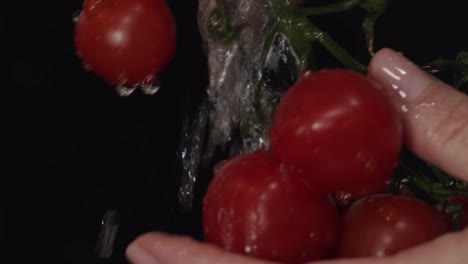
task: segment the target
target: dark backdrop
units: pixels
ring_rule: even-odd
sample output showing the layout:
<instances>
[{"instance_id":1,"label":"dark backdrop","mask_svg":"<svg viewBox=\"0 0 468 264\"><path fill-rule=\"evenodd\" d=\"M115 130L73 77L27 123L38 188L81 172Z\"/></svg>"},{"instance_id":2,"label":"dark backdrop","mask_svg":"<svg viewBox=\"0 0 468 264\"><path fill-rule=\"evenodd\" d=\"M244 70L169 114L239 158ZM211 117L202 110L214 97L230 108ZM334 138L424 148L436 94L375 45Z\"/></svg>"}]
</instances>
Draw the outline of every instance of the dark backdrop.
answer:
<instances>
[{"instance_id":1,"label":"dark backdrop","mask_svg":"<svg viewBox=\"0 0 468 264\"><path fill-rule=\"evenodd\" d=\"M81 0L53 0L45 1L18 0L3 2L0 6L0 51L2 67L1 97L2 107L1 123L3 152L0 188L0 242L4 253L0 254L0 263L100 263L94 252L100 221L106 209L118 209L122 217L114 257L102 263L125 263L123 252L126 245L139 234L152 230L162 230L200 237L199 209L187 214L178 213L176 201L178 170L175 158L183 113L194 110L186 105L185 96L190 95L196 103L202 95L207 83L206 63L196 25L197 2L193 0L168 0L178 25L178 44L176 57L162 76L163 87L157 95L149 97L138 93L128 98L119 98L111 88L90 73L83 71L73 48L73 15L81 6ZM419 64L439 57L453 58L460 49L468 50L466 35L468 6L465 1L410 1L396 0L385 16L379 21L376 47L390 46L403 52ZM333 36L356 54L365 58L365 51L359 29L359 19L354 23L343 23L341 15L318 19L318 24L331 32ZM204 186L200 186L196 202L201 199Z\"/></svg>"}]
</instances>

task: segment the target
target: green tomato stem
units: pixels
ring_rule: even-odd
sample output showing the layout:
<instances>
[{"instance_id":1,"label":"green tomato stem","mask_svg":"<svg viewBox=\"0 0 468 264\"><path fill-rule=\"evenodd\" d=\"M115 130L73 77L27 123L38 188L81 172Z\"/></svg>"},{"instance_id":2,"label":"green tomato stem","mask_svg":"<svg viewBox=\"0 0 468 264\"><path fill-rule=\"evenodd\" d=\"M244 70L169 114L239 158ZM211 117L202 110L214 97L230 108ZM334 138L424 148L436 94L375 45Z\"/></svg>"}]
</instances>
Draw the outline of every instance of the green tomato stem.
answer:
<instances>
[{"instance_id":1,"label":"green tomato stem","mask_svg":"<svg viewBox=\"0 0 468 264\"><path fill-rule=\"evenodd\" d=\"M296 9L292 8L284 0L266 0L267 5L270 6L271 17L275 19L279 31L283 33L289 38L294 49L300 61L299 68L302 71L306 69L310 56L313 43L318 43L324 47L333 57L346 67L364 74L368 68L353 57L328 34L312 23L305 15L298 13Z\"/></svg>"},{"instance_id":2,"label":"green tomato stem","mask_svg":"<svg viewBox=\"0 0 468 264\"><path fill-rule=\"evenodd\" d=\"M408 173L407 177L405 177L412 185L429 196L434 200L439 202L443 202L447 198L453 196L468 196L468 191L447 187L444 186L442 182L440 183L432 180L418 172L406 164L402 161L400 161L400 167L406 170ZM401 178L395 178L395 180L401 180Z\"/></svg>"},{"instance_id":3,"label":"green tomato stem","mask_svg":"<svg viewBox=\"0 0 468 264\"><path fill-rule=\"evenodd\" d=\"M371 56L375 56L374 47L374 31L376 22L380 15L380 14L375 13L371 13L366 16L366 17L363 22L363 29L365 34L368 51Z\"/></svg>"},{"instance_id":4,"label":"green tomato stem","mask_svg":"<svg viewBox=\"0 0 468 264\"><path fill-rule=\"evenodd\" d=\"M346 67L359 72L363 73L367 72L367 67L361 63L352 56L341 46L328 34L313 24L311 22L309 26L312 32L311 36L313 41L319 43L332 55L341 63Z\"/></svg>"},{"instance_id":5,"label":"green tomato stem","mask_svg":"<svg viewBox=\"0 0 468 264\"><path fill-rule=\"evenodd\" d=\"M438 59L433 61L422 66L423 69L429 72L433 73L441 71L453 71L461 73L465 75L468 74L468 66L461 63L457 61L451 60L442 59Z\"/></svg>"},{"instance_id":6,"label":"green tomato stem","mask_svg":"<svg viewBox=\"0 0 468 264\"><path fill-rule=\"evenodd\" d=\"M421 68L427 72L431 74L435 74L439 72L450 72L455 73L455 79L452 85L457 89L465 93L468 93L467 87L468 85L468 66L465 62L466 58L464 58L464 52L460 53L456 60L438 59L426 64L422 65Z\"/></svg>"}]
</instances>

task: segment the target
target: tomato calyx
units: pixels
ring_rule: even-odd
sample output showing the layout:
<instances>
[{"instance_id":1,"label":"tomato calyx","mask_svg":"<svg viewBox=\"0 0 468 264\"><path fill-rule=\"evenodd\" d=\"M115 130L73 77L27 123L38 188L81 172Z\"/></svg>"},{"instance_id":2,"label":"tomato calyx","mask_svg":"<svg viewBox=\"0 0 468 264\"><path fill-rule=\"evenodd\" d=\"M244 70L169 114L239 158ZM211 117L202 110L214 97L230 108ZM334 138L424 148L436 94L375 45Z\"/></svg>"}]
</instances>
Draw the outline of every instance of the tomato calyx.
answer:
<instances>
[{"instance_id":1,"label":"tomato calyx","mask_svg":"<svg viewBox=\"0 0 468 264\"><path fill-rule=\"evenodd\" d=\"M412 156L406 153L405 159L400 162L392 178L391 187L391 192L402 195L409 195L430 203L442 209L451 219L453 230L459 230L466 226L468 221L468 207L464 201L468 201L468 188L467 184L449 175L433 165L422 162L423 161L414 160ZM413 161L409 164L406 160Z\"/></svg>"}]
</instances>

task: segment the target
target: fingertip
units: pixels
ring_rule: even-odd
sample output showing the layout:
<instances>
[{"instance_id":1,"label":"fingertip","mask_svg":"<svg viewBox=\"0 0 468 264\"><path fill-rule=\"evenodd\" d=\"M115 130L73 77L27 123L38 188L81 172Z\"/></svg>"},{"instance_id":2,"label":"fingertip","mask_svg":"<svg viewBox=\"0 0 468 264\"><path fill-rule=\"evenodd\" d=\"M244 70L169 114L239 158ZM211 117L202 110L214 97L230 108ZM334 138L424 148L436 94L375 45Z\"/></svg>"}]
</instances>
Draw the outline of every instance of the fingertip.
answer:
<instances>
[{"instance_id":1,"label":"fingertip","mask_svg":"<svg viewBox=\"0 0 468 264\"><path fill-rule=\"evenodd\" d=\"M397 53L396 51L390 48L384 47L376 52L372 57L369 63L368 70L368 76L372 79L374 79L378 81L379 77L378 79L379 74L377 74L378 72L386 62L387 60L391 55L392 54Z\"/></svg>"},{"instance_id":2,"label":"fingertip","mask_svg":"<svg viewBox=\"0 0 468 264\"><path fill-rule=\"evenodd\" d=\"M421 69L421 67L417 65L401 53L389 48L383 48L374 56L370 63L368 74L370 78L375 80L385 87L390 94L393 94L396 99L407 102L412 101L424 94L437 80L432 76Z\"/></svg>"},{"instance_id":3,"label":"fingertip","mask_svg":"<svg viewBox=\"0 0 468 264\"><path fill-rule=\"evenodd\" d=\"M410 150L423 159L443 169L449 173L460 178L468 179L468 171L463 158L467 152L468 140L468 122L465 118L468 114L468 100L465 95L425 71L419 66L407 58L401 53L389 48L383 48L376 53L369 64L368 77L375 81L392 102L401 115L404 128L404 137L405 143Z\"/></svg>"},{"instance_id":4,"label":"fingertip","mask_svg":"<svg viewBox=\"0 0 468 264\"><path fill-rule=\"evenodd\" d=\"M146 239L146 235L144 235L143 238L143 243L141 237L139 237L131 243L130 243L125 252L126 257L128 261L134 264L155 264L159 263L156 256L153 255L151 251L147 250L147 248L143 245L145 244L144 240Z\"/></svg>"},{"instance_id":5,"label":"fingertip","mask_svg":"<svg viewBox=\"0 0 468 264\"><path fill-rule=\"evenodd\" d=\"M164 241L168 236L161 233L153 232L149 232L139 236L128 245L125 252L126 257L131 263L138 264L153 264L160 263L158 254L161 249L161 246L165 244Z\"/></svg>"},{"instance_id":6,"label":"fingertip","mask_svg":"<svg viewBox=\"0 0 468 264\"><path fill-rule=\"evenodd\" d=\"M156 256L155 256L149 251L144 247L137 242L132 242L127 248L125 254L127 259L130 263L137 264L155 264L159 263L159 262Z\"/></svg>"}]
</instances>

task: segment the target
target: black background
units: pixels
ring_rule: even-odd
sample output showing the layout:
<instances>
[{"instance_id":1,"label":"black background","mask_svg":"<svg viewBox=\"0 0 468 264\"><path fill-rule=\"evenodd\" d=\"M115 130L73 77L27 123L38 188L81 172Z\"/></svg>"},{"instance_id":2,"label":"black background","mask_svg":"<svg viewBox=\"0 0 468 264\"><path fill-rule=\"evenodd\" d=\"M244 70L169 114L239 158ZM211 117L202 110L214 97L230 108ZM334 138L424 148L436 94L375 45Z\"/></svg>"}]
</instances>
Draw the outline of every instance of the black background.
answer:
<instances>
[{"instance_id":1,"label":"black background","mask_svg":"<svg viewBox=\"0 0 468 264\"><path fill-rule=\"evenodd\" d=\"M151 230L164 230L168 232L186 234L200 238L199 209L187 214L178 213L176 203L178 168L175 160L183 114L194 109L186 105L184 98L188 93L196 103L202 95L207 84L206 58L201 46L196 17L197 0L168 0L178 26L178 43L176 56L162 76L163 87L155 96L149 97L137 93L127 98L121 98L101 80L83 70L80 61L76 58L73 43L73 14L81 8L81 0L55 0L45 1L17 0L2 3L0 9L0 50L3 80L1 84L3 151L0 188L0 241L2 246L1 263L99 263L94 251L101 218L106 209L117 209L121 214L121 225L113 258L102 263L125 263L124 252L126 245L138 235ZM466 34L468 6L465 1L400 1L395 1L378 23L376 41L377 48L388 46L400 51L418 63L423 63L440 57L453 58L459 50L468 50ZM360 11L343 15L317 18L318 25L329 31L335 39L363 60L367 60L359 23ZM203 192L203 185L199 191L198 203Z\"/></svg>"}]
</instances>

